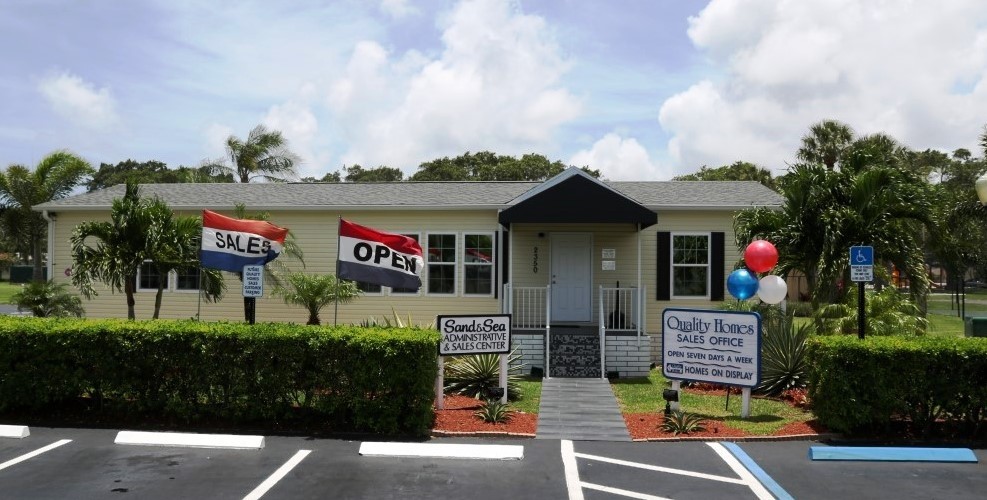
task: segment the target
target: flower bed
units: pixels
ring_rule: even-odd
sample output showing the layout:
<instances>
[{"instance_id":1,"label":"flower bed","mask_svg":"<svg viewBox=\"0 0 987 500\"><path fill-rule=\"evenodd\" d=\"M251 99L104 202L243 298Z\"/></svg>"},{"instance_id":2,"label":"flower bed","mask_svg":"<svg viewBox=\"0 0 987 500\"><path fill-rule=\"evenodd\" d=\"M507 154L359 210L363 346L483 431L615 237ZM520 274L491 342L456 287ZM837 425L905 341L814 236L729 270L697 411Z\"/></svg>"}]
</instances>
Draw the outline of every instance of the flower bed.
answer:
<instances>
[{"instance_id":1,"label":"flower bed","mask_svg":"<svg viewBox=\"0 0 987 500\"><path fill-rule=\"evenodd\" d=\"M537 427L537 414L519 412L515 412L508 422L496 424L484 422L473 414L483 405L482 401L469 397L457 395L446 395L444 399L444 410L435 410L435 423L433 427L433 435L504 435L524 437L534 437Z\"/></svg>"}]
</instances>

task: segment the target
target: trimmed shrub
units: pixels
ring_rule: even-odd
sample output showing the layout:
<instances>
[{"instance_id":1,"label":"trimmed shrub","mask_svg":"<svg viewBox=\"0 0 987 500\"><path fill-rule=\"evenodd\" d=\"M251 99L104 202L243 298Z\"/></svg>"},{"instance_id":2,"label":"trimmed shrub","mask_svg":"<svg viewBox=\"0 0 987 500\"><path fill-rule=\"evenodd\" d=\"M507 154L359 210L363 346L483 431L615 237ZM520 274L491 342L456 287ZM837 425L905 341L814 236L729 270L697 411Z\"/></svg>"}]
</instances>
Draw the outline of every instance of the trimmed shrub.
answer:
<instances>
[{"instance_id":1,"label":"trimmed shrub","mask_svg":"<svg viewBox=\"0 0 987 500\"><path fill-rule=\"evenodd\" d=\"M836 431L851 433L870 430L886 430L896 420L908 421L918 433L927 434L938 420L969 436L975 436L982 430L987 414L987 385L982 381L987 380L987 339L973 338L909 337L871 337L862 341L854 337L814 337L808 341L809 377L809 395L814 412L823 424Z\"/></svg>"},{"instance_id":2,"label":"trimmed shrub","mask_svg":"<svg viewBox=\"0 0 987 500\"><path fill-rule=\"evenodd\" d=\"M394 329L368 329L350 326L316 327L287 324L206 323L191 321L158 321L88 320L4 317L0 319L0 412L28 410L41 413L83 396L89 396L94 420L109 415L134 419L153 417L192 423L217 421L233 423L312 424L331 430L423 435L431 428L438 335L434 330L412 328Z\"/></svg>"}]
</instances>

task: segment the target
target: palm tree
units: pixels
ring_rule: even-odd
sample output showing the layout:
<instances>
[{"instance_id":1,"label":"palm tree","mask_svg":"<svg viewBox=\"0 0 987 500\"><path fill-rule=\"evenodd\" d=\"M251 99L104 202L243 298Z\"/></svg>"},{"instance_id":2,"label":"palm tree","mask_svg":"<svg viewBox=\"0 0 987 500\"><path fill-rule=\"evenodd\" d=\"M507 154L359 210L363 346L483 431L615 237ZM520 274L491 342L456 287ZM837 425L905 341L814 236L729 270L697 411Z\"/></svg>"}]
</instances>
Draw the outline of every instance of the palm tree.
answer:
<instances>
[{"instance_id":1,"label":"palm tree","mask_svg":"<svg viewBox=\"0 0 987 500\"><path fill-rule=\"evenodd\" d=\"M347 302L358 296L361 293L353 281L340 280L334 275L310 275L300 272L296 272L286 275L286 285L279 285L274 290L274 294L282 296L285 303L299 305L306 308L309 313L307 325L317 325L321 324L319 315L322 308L330 304Z\"/></svg>"},{"instance_id":2,"label":"palm tree","mask_svg":"<svg viewBox=\"0 0 987 500\"><path fill-rule=\"evenodd\" d=\"M921 229L935 227L929 186L915 174L899 166L886 164L880 155L860 146L855 162L868 158L878 159L877 163L861 164L839 171L832 171L821 165L796 165L780 181L784 203L780 211L753 209L740 212L735 219L735 232L738 246L743 246L757 236L773 242L779 251L779 274L786 275L797 268L808 277L814 305L824 302L840 302L849 288L837 286L848 270L848 249L854 245L872 245L878 260L893 264L905 273L911 283L913 299L924 295L929 290L921 242Z\"/></svg>"},{"instance_id":3,"label":"palm tree","mask_svg":"<svg viewBox=\"0 0 987 500\"><path fill-rule=\"evenodd\" d=\"M75 228L70 239L73 258L72 281L88 299L97 294L93 286L94 281L103 282L115 290L125 293L129 319L135 319L135 296L138 269L148 260L163 277L170 271L198 266L198 251L202 223L193 217L175 217L169 207L158 199L141 199L137 184L127 183L124 197L113 201L110 221L86 221ZM218 272L201 271L208 277L202 280L206 300L219 300L224 289ZM154 319L158 317L163 284L159 284L155 305Z\"/></svg>"},{"instance_id":4,"label":"palm tree","mask_svg":"<svg viewBox=\"0 0 987 500\"><path fill-rule=\"evenodd\" d=\"M10 165L5 172L0 173L0 203L5 209L2 216L5 229L19 241L19 246L29 251L32 256L34 266L33 281L43 281L43 259L42 250L47 239L47 222L41 214L32 210L33 206L68 196L81 182L83 178L94 172L89 163L68 151L56 151L43 158L33 172L23 165Z\"/></svg>"},{"instance_id":5,"label":"palm tree","mask_svg":"<svg viewBox=\"0 0 987 500\"><path fill-rule=\"evenodd\" d=\"M284 182L296 176L295 166L301 160L287 149L287 142L280 131L269 131L261 124L250 131L245 141L232 135L226 141L227 158L214 163L203 166L212 173L225 172L231 173L242 183L247 183L254 179L261 179L273 182ZM227 159L230 163L226 164Z\"/></svg>"},{"instance_id":6,"label":"palm tree","mask_svg":"<svg viewBox=\"0 0 987 500\"><path fill-rule=\"evenodd\" d=\"M833 170L835 166L842 158L843 152L851 144L854 135L852 129L847 125L834 120L825 120L810 126L810 133L802 137L802 144L795 155L799 160L808 163L825 165L828 170Z\"/></svg>"}]
</instances>

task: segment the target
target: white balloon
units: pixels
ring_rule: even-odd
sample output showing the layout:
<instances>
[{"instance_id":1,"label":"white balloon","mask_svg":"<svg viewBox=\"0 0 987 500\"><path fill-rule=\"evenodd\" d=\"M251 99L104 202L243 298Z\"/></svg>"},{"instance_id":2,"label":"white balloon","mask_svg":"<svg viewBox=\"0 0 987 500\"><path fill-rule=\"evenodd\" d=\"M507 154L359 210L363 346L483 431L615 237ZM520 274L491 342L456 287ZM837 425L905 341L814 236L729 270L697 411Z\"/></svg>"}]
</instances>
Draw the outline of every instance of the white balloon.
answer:
<instances>
[{"instance_id":1,"label":"white balloon","mask_svg":"<svg viewBox=\"0 0 987 500\"><path fill-rule=\"evenodd\" d=\"M760 279L757 294L762 301L769 304L777 304L786 298L788 289L785 281L780 277L776 275L769 275Z\"/></svg>"}]
</instances>

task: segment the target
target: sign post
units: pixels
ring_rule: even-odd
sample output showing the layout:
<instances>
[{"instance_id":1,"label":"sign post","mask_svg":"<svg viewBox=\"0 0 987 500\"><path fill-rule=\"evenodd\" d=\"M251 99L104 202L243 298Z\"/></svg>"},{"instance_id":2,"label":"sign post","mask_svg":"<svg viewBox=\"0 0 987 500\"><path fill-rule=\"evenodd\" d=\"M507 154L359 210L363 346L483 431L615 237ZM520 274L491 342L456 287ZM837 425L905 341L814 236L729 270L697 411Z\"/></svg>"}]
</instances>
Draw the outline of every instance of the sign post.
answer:
<instances>
[{"instance_id":1,"label":"sign post","mask_svg":"<svg viewBox=\"0 0 987 500\"><path fill-rule=\"evenodd\" d=\"M858 339L864 339L866 326L865 315L865 283L873 281L873 275L874 255L872 246L854 246L850 248L849 258L851 274L851 281L858 283Z\"/></svg>"},{"instance_id":2,"label":"sign post","mask_svg":"<svg viewBox=\"0 0 987 500\"><path fill-rule=\"evenodd\" d=\"M760 360L761 316L755 313L713 310L698 310L665 308L662 318L662 362L664 375L675 382L686 380L707 382L744 387L741 417L746 418L750 416L750 389L758 385L760 381Z\"/></svg>"},{"instance_id":3,"label":"sign post","mask_svg":"<svg viewBox=\"0 0 987 500\"><path fill-rule=\"evenodd\" d=\"M507 356L511 348L511 314L501 314L499 315L440 315L437 319L437 327L441 335L439 344L438 363L439 370L436 385L436 408L443 409L443 367L444 363L443 356L454 355L499 354L500 375L499 382L503 392L500 399L502 403L506 403L508 394L507 379Z\"/></svg>"},{"instance_id":4,"label":"sign post","mask_svg":"<svg viewBox=\"0 0 987 500\"><path fill-rule=\"evenodd\" d=\"M255 324L256 312L256 297L263 297L263 277L264 265L245 265L242 272L243 278L242 294L245 299L247 318L248 323L252 325Z\"/></svg>"}]
</instances>

